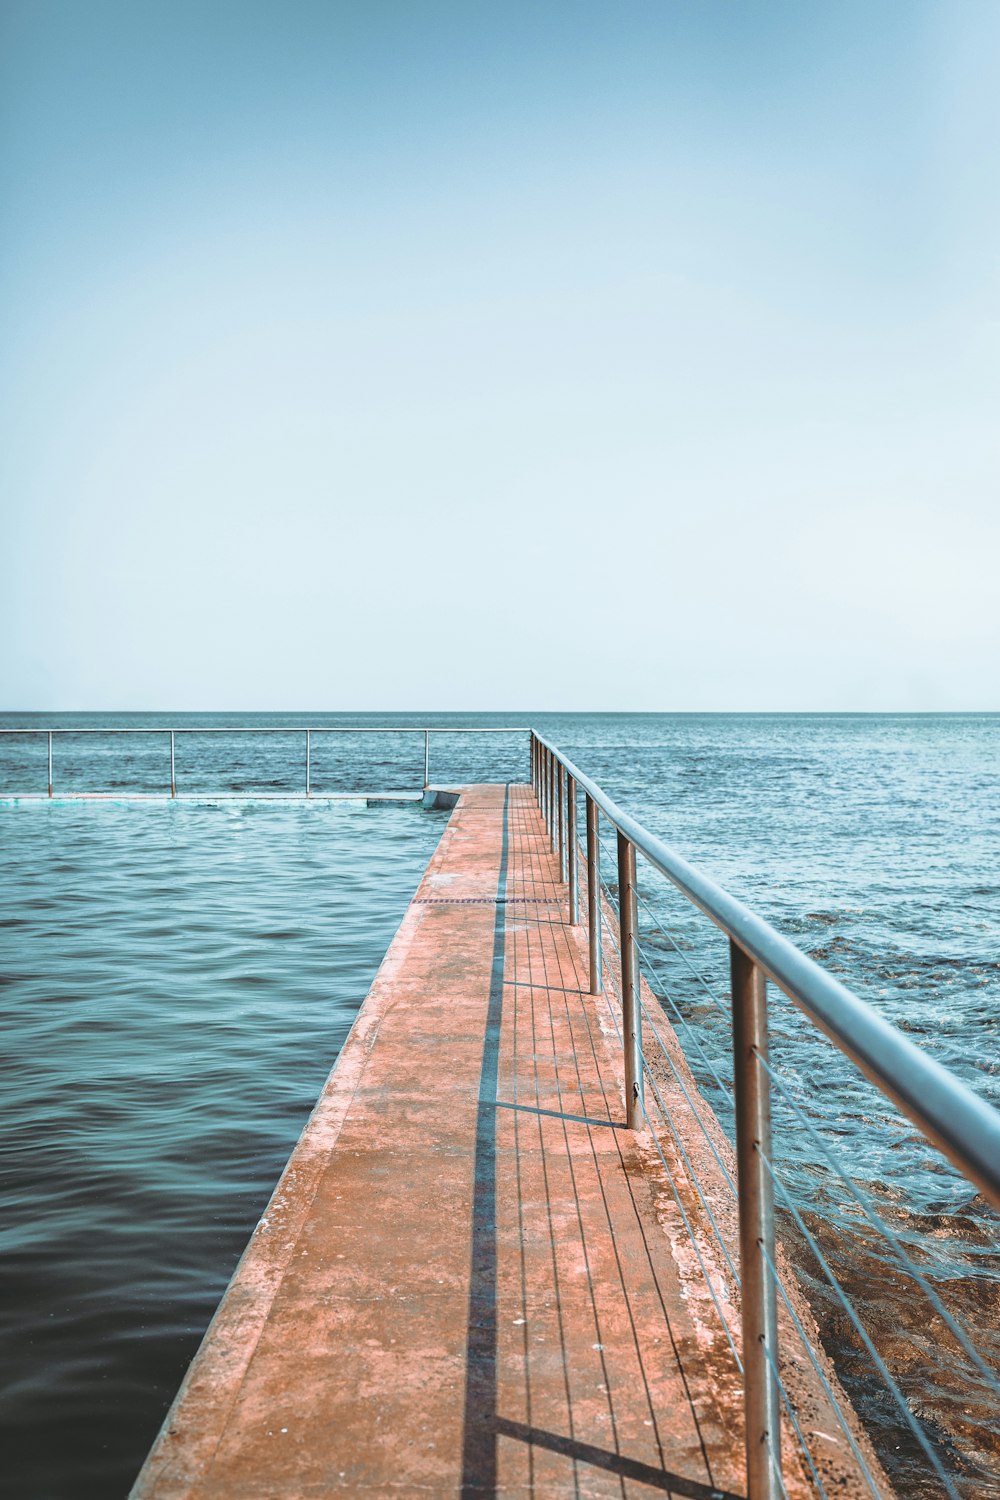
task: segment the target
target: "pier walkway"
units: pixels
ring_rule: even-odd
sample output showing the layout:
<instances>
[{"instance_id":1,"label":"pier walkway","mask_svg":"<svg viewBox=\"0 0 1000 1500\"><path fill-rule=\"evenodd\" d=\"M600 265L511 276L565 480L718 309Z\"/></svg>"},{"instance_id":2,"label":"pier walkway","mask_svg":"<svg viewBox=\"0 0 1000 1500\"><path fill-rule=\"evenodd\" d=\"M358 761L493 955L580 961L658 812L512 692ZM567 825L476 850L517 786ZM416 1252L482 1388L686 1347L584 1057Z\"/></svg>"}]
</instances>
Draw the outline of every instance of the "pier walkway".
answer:
<instances>
[{"instance_id":1,"label":"pier walkway","mask_svg":"<svg viewBox=\"0 0 1000 1500\"><path fill-rule=\"evenodd\" d=\"M564 886L531 790L520 785L466 788L314 1112L254 1236L132 1494L140 1500L368 1495L620 1497L659 1494L708 1500L745 1495L741 1378L708 1298L692 1296L673 1194L646 1132L623 1128L621 1049L608 1003L588 993L586 931L568 925ZM814 1493L792 1460L783 1481L791 1500ZM724 1300L724 1277L707 1265Z\"/></svg>"}]
</instances>

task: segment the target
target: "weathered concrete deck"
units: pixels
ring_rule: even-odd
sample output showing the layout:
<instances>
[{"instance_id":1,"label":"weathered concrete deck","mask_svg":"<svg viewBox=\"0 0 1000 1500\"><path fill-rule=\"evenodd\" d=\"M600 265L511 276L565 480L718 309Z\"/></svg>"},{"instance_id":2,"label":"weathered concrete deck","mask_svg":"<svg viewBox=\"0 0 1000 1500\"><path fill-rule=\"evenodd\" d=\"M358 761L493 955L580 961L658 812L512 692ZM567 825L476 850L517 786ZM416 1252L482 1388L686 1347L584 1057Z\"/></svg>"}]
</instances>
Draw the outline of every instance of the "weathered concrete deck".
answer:
<instances>
[{"instance_id":1,"label":"weathered concrete deck","mask_svg":"<svg viewBox=\"0 0 1000 1500\"><path fill-rule=\"evenodd\" d=\"M674 1201L647 1139L622 1129L621 1054L605 1002L588 995L585 930L566 926L564 888L529 788L475 787L464 792L337 1064L133 1491L136 1497L309 1497L332 1494L626 1496L659 1493L705 1500L744 1494L740 1380L708 1297L696 1298L669 1206ZM785 1480L791 1497L814 1493L792 1462Z\"/></svg>"}]
</instances>

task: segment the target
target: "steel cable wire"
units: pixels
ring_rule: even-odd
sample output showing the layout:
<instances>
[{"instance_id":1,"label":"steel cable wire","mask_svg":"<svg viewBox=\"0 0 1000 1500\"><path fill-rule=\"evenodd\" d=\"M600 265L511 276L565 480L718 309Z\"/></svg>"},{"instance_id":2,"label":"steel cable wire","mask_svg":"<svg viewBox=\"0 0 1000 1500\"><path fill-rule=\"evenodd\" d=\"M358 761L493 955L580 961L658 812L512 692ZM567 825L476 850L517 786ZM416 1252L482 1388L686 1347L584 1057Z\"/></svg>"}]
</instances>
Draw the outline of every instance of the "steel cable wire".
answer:
<instances>
[{"instance_id":1,"label":"steel cable wire","mask_svg":"<svg viewBox=\"0 0 1000 1500\"><path fill-rule=\"evenodd\" d=\"M887 1389L894 1399L904 1419L930 1462L951 1500L962 1500L948 1477L937 1455L873 1343L849 1297L831 1268L777 1173L775 1167L758 1145L757 1150L771 1180L776 1197L790 1213L862 1342Z\"/></svg>"},{"instance_id":2,"label":"steel cable wire","mask_svg":"<svg viewBox=\"0 0 1000 1500\"><path fill-rule=\"evenodd\" d=\"M806 1441L790 1398L771 1350L764 1343L763 1347L765 1358L772 1370L789 1422L798 1441L799 1447L807 1463L822 1500L828 1500L827 1493L817 1469L810 1449ZM783 1477L772 1456L772 1470L775 1474L787 1499Z\"/></svg>"},{"instance_id":3,"label":"steel cable wire","mask_svg":"<svg viewBox=\"0 0 1000 1500\"><path fill-rule=\"evenodd\" d=\"M616 1015L607 996L607 991L605 990L605 997L607 1001L609 1013L612 1019L619 1042L623 1044L623 1039L621 1029ZM611 976L613 985L615 983L613 973ZM618 996L620 1006L621 1000L620 992Z\"/></svg>"},{"instance_id":4,"label":"steel cable wire","mask_svg":"<svg viewBox=\"0 0 1000 1500\"><path fill-rule=\"evenodd\" d=\"M813 1367L874 1493L878 1493L870 1472L843 1416L841 1407L822 1371L777 1271L764 1250L765 1258ZM640 1000L641 1009L694 1115L731 1190L738 1201L738 1192L730 1174L718 1153L701 1116L691 1099L645 1004ZM825 1500L826 1492L816 1468L809 1446L802 1432L780 1373L770 1351L765 1348L765 1354L774 1371L784 1407L816 1484ZM740 1280L699 1184L671 1118L666 1120L681 1151L737 1285ZM662 1114L668 1115L644 1056L644 1063ZM651 976L655 978L652 961L637 942L640 954ZM707 1065L724 1093L728 1093L703 1050L699 1047ZM679 1019L687 1025L675 1004L670 1000ZM654 990L657 999L669 998Z\"/></svg>"},{"instance_id":5,"label":"steel cable wire","mask_svg":"<svg viewBox=\"0 0 1000 1500\"><path fill-rule=\"evenodd\" d=\"M803 1348L844 1433L853 1454L863 1471L872 1494L879 1494L874 1478L848 1423L839 1400L833 1390L817 1358L810 1339L804 1328L796 1310L788 1295L777 1269L767 1252L766 1247L761 1246L762 1255L795 1329Z\"/></svg>"},{"instance_id":6,"label":"steel cable wire","mask_svg":"<svg viewBox=\"0 0 1000 1500\"><path fill-rule=\"evenodd\" d=\"M619 1042L623 1042L621 1030L611 1002L607 987L602 984L602 993L606 1001L618 1038ZM605 967L617 997L620 1009L622 1004L621 992L616 980L613 969L606 959L602 957L602 974Z\"/></svg>"},{"instance_id":7,"label":"steel cable wire","mask_svg":"<svg viewBox=\"0 0 1000 1500\"><path fill-rule=\"evenodd\" d=\"M775 1165L762 1155L778 1196L791 1213L826 1276L865 1344L868 1353L887 1388L893 1396L907 1422L945 1487L948 1494L958 1500L957 1493L950 1484L944 1471L921 1429L917 1424L896 1385L867 1335L850 1301L824 1259L813 1238L805 1228L800 1216L792 1203L787 1190L777 1174ZM849 1425L844 1418L840 1404L832 1391L812 1348L809 1340L782 1284L780 1274L765 1253L765 1259L783 1302L789 1312L799 1338L833 1408L855 1456L862 1468L873 1494L879 1494L873 1477L850 1431ZM916 1268L911 1264L897 1241L894 1246L897 1250L904 1268L908 1270L927 1293L936 1309L941 1308L944 1319L959 1341L964 1350L971 1353L976 1366L984 1373L991 1384L995 1386L995 1377L963 1335L963 1332L950 1316L931 1289L927 1287L924 1279ZM738 1285L739 1279L725 1246L718 1228L701 1191L700 1185L679 1139L678 1133L664 1105L644 1053L641 1054L644 1069L652 1084L660 1112L671 1133L681 1150L694 1184L711 1222L713 1230ZM732 1104L732 1094L724 1083L697 1037L691 1024L684 1016L668 991L661 995L654 989L657 999L666 1000L689 1036L723 1095ZM822 1148L822 1144L801 1108L789 1093L776 1073L769 1065L764 1063L769 1076L776 1083L781 1097L792 1106L807 1128L810 1135ZM776 1368L776 1376L785 1406L789 1411L789 1417L797 1431L800 1443L815 1477L822 1488L814 1467L807 1445L790 1410L790 1402L779 1372ZM647 1019L660 1048L680 1084L681 1081L645 1004L640 1000L641 1011ZM710 994L717 1006L722 1007L718 997L704 979L687 960L685 956L678 948L678 952L688 968ZM692 1104L692 1111L712 1148L716 1159L723 1168L730 1187L735 1191L730 1175L721 1162L700 1116ZM637 940L635 944L648 975L655 980L657 976L653 962ZM606 891L602 880L602 891L606 895L610 908L620 920L620 912L609 891ZM657 1141L657 1149L676 1195L676 1187L662 1152ZM620 959L621 951L610 924L607 924L614 948ZM850 1191L853 1186L836 1164L831 1161L831 1165L838 1175L845 1178L845 1184ZM893 1244L895 1239L886 1228L885 1237L888 1243ZM862 1196L858 1192L857 1197L862 1211L866 1211L865 1204L861 1200ZM643 908L656 920L647 903L642 901ZM690 1224L684 1214L686 1227L694 1243ZM716 1307L725 1327L725 1319L716 1300ZM707 1273L699 1255L699 1263L707 1281ZM648 1124L652 1125L644 1105L643 1112ZM771 1353L765 1350L768 1359L773 1364ZM616 983L615 987L620 1002L620 992ZM690 1106L691 1104L685 1088L684 1092ZM656 923L660 931L664 931L660 924ZM824 1158L830 1154L823 1150ZM612 978L614 983L614 974L611 970ZM670 936L664 932L665 937Z\"/></svg>"},{"instance_id":8,"label":"steel cable wire","mask_svg":"<svg viewBox=\"0 0 1000 1500\"><path fill-rule=\"evenodd\" d=\"M844 1184L875 1230L895 1252L899 1266L915 1281L963 1350L994 1392L1000 1390L1000 1384L995 1373L979 1354L967 1332L948 1310L921 1272L912 1262L898 1239L881 1219L822 1140L804 1112L773 1067L763 1059L759 1059L780 1096L793 1110L821 1155L835 1174ZM640 1006L661 1049L733 1193L738 1197L736 1186L717 1152L700 1114L691 1099L645 1004L640 1001ZM653 965L640 946L639 951L651 971ZM704 1050L700 1049L707 1065L711 1067ZM721 1081L712 1069L713 1075L721 1086Z\"/></svg>"},{"instance_id":9,"label":"steel cable wire","mask_svg":"<svg viewBox=\"0 0 1000 1500\"><path fill-rule=\"evenodd\" d=\"M729 1008L704 977L694 966L672 936L662 925L649 905L637 889L636 893L638 903L642 906L652 919L653 923L670 944L695 979L703 986L713 1002L723 1015L728 1018L730 1013Z\"/></svg>"},{"instance_id":10,"label":"steel cable wire","mask_svg":"<svg viewBox=\"0 0 1000 1500\"><path fill-rule=\"evenodd\" d=\"M690 1036L692 1044L697 1048L707 1068L730 1107L733 1107L733 1098L731 1089L722 1079L694 1031L688 1019L684 1017L676 1003L664 986L664 992L661 996L656 990L653 991L657 999L668 1001L681 1025ZM657 980L654 965L636 939L636 943L641 959L645 962L648 973L653 980Z\"/></svg>"},{"instance_id":11,"label":"steel cable wire","mask_svg":"<svg viewBox=\"0 0 1000 1500\"><path fill-rule=\"evenodd\" d=\"M776 1195L784 1207L788 1209L841 1305L862 1341L871 1361L919 1445L931 1464L951 1500L961 1500L922 1429L913 1415L897 1385L874 1346L849 1298L825 1259L814 1238L806 1227L784 1184L778 1175L775 1165L761 1152L761 1157L772 1181ZM781 1096L793 1109L806 1126L811 1138L819 1145L824 1157L852 1193L862 1210L897 1253L904 1269L910 1273L928 1296L965 1351L969 1353L977 1367L986 1377L992 1386L996 1387L996 1377L968 1341L968 1337L947 1311L916 1267L912 1265L895 1236L884 1226L880 1226L874 1211L869 1213L863 1197L829 1155L801 1108L790 1094L774 1069L765 1063L767 1074L776 1085ZM877 1485L843 1415L842 1408L826 1378L811 1346L810 1341L790 1301L777 1269L764 1251L764 1257L770 1274L792 1319L798 1337L833 1409L873 1494L879 1494ZM662 997L655 991L659 1000L666 999L691 1038L724 1096L731 1102L731 1094L695 1036L692 1027L668 992ZM691 1224L678 1200L679 1207L698 1259L700 1268L708 1286L734 1355L739 1359L724 1317L694 1238ZM822 1485L816 1473L808 1447L790 1410L790 1402L782 1380L769 1351L764 1351L775 1372L778 1386L808 1463L821 1489ZM688 969L707 991L719 1009L725 1008L709 984L693 967L655 918L648 904L637 895L647 913L652 916L655 924L672 945ZM659 1109L675 1140L680 1144L677 1131L664 1106L644 1053L640 1053L643 1067L653 1086ZM677 1196L676 1184L656 1137L647 1111L643 1102L643 1114L651 1130L656 1148L674 1192L675 1200ZM640 1001L641 1010L646 1015L657 1041L667 1060L671 1062L646 1006ZM637 940L636 945L647 972L655 977L655 966ZM601 886L612 912L620 919L620 910L602 880ZM731 1271L735 1272L714 1219L709 1212L714 1232L722 1247ZM697 1179L687 1160L686 1152L681 1148L700 1198L707 1211L708 1207L701 1192ZM621 951L610 923L606 923L615 950L620 960ZM622 994L614 980L614 972L608 966L620 1003ZM707 1135L704 1125L695 1111L703 1132ZM602 849L607 851L603 841L599 841Z\"/></svg>"},{"instance_id":12,"label":"steel cable wire","mask_svg":"<svg viewBox=\"0 0 1000 1500\"><path fill-rule=\"evenodd\" d=\"M643 1069L650 1080L661 1113L682 1154L690 1176L705 1210L737 1287L740 1285L740 1278L710 1207L705 1197L697 1174L688 1156L680 1136L664 1103L644 1052L640 1051ZM647 1017L656 1040L677 1080L733 1195L739 1201L736 1186L703 1121L654 1024L647 1008L640 998L640 1011ZM611 970L612 979L620 1000L621 996ZM618 1030L619 1039L622 1033Z\"/></svg>"},{"instance_id":13,"label":"steel cable wire","mask_svg":"<svg viewBox=\"0 0 1000 1500\"><path fill-rule=\"evenodd\" d=\"M792 1117L805 1125L807 1136L818 1146L818 1156L833 1173L835 1178L842 1183L858 1208L878 1237L878 1243L885 1245L884 1261L888 1265L898 1265L927 1296L930 1304L959 1346L970 1359L978 1372L984 1377L992 1389L997 1389L995 1374L982 1358L964 1327L950 1314L931 1283L934 1278L933 1266L926 1275L913 1263L904 1244L904 1238L894 1233L881 1218L867 1199L836 1159L826 1148L814 1129L807 1115L794 1096L794 1081L787 1085L778 1072L765 1062L767 1074L774 1087L776 1097L786 1106L792 1110ZM787 1188L780 1178L775 1164L767 1159L761 1151L761 1158L765 1164L777 1198L783 1209L787 1209L807 1245L859 1338L873 1367L912 1433L915 1440L948 1495L957 1498L957 1493L928 1437L903 1398L896 1384L860 1321L857 1312L806 1225ZM724 916L718 918L719 924L728 932L729 907L735 907L735 925L752 926L755 919L723 892L719 892L696 871L692 872L677 856L648 836L640 827L639 832L648 842L654 845L664 862L663 872L697 905L703 905L698 894L707 891L708 907L702 906L715 918L716 908L724 909ZM675 957L680 959L684 968L706 992L716 1009L725 1015L726 1007L707 979L697 969L660 921L647 901L636 891L637 900L657 931L663 936L671 951L670 955L658 956L656 963L662 967L675 962ZM803 1345L841 1423L850 1442L850 1431L844 1424L840 1404L834 1396L813 1353L811 1344L790 1303L775 1265L768 1260L769 1271L796 1326L796 1332ZM729 1092L705 1051L698 1041L695 1029L683 1015L679 1006L668 990L664 997L657 993L655 982L652 987L661 1008L669 1006L683 1026L686 1036L694 1044L723 1095L728 1098ZM976 1114L973 1101L968 1095L968 1090L962 1094L960 1085L950 1084L951 1091L954 1095L954 1106L961 1124L968 1127L965 1133L968 1139L974 1141L978 1140L973 1128L981 1123L980 1116ZM834 1040L848 1056L853 1056L852 1047L855 1043L864 1056L862 1041L869 1041L873 1049L874 1045L867 1033L873 1029L867 1013L863 1012L858 1020L862 1042L856 1039L853 1032L835 1036ZM625 830L630 825L626 815L621 815L622 821L618 821L619 810L612 804L606 808L600 801L599 789L595 789L582 777L582 783L589 794L593 789L597 803L618 829L619 842L630 835ZM644 1011L647 1022L669 1063L673 1061L665 1048L647 1007L642 1004L641 993L638 997L640 1016ZM637 942L637 962L647 974L657 975L657 967ZM934 1108L918 1099L914 1107L923 1130L925 1118L934 1117ZM855 1449L855 1456L859 1461L864 1472L864 1476L874 1493L879 1493L868 1466L859 1452ZM622 957L622 948L613 931L613 921L609 916L607 923L613 948L621 963ZM951 1081L937 1078L929 1064L920 1064L928 1077L929 1084L941 1083L943 1090ZM647 1058L640 1053L644 1076L649 1076L654 1089L654 1093L658 1095ZM608 850L602 839L598 839L597 860L599 870L602 857L607 858ZM771 943L771 947L781 948L782 940L772 934L765 924L765 936ZM612 978L612 984L621 1005L622 995L610 962L607 968ZM984 1180L992 1185L994 1179L988 1160L982 1170ZM610 911L617 914L622 903L616 907L608 891L607 898ZM673 1180L667 1163L660 1150L662 1163L673 1187ZM910 1050L906 1055L918 1072L918 1060ZM808 1458L808 1447L804 1444L800 1428L797 1435ZM752 946L756 939L755 932L750 939L750 950L753 955L758 951ZM699 1116L697 1110L693 1110L704 1133L705 1129L704 1122ZM650 1119L643 1103L642 1108L646 1123L650 1125ZM662 1099L657 1098L657 1107L662 1113L664 1108ZM666 1123L673 1129L668 1110L665 1116ZM967 1160L972 1147L961 1159L963 1163ZM602 926L605 920L603 910L600 914ZM637 847L647 852L640 840ZM900 1041L897 1050L903 1050L904 1044ZM987 1133L986 1124L982 1124L982 1133ZM798 990L794 982L792 987L798 997ZM811 1011L806 1010L811 1019L815 1019ZM690 1223L685 1223L690 1235L691 1231ZM783 948L778 958L785 956ZM706 1268L701 1264L702 1275ZM680 873L675 875L675 866ZM608 1001L610 1009L611 999L609 995ZM784 948L790 947L785 941ZM791 956L787 962L791 966ZM841 999L838 994L833 999ZM879 1080L884 1076L879 1072ZM721 1311L716 1301L717 1311ZM855 1002L858 1009L861 1003ZM813 1468L814 1477L818 1479Z\"/></svg>"},{"instance_id":14,"label":"steel cable wire","mask_svg":"<svg viewBox=\"0 0 1000 1500\"><path fill-rule=\"evenodd\" d=\"M802 1107L787 1088L783 1080L768 1061L757 1054L758 1060L766 1072L776 1091L794 1112L817 1150L848 1191L878 1235L888 1243L895 1252L900 1266L918 1285L960 1346L994 1391L1000 1394L1000 1381L995 1370L988 1365L973 1344L967 1331L948 1310L922 1272L911 1260L901 1242L873 1207L867 1197L841 1165L832 1149L827 1146Z\"/></svg>"},{"instance_id":15,"label":"steel cable wire","mask_svg":"<svg viewBox=\"0 0 1000 1500\"><path fill-rule=\"evenodd\" d=\"M606 967L617 997L620 1007L622 1003L622 993L611 964L605 959L605 967Z\"/></svg>"},{"instance_id":16,"label":"steel cable wire","mask_svg":"<svg viewBox=\"0 0 1000 1500\"><path fill-rule=\"evenodd\" d=\"M667 999L678 1020L690 1037L692 1045L696 1047L703 1061L730 1107L733 1102L731 1089L722 1079L698 1038L690 1022L683 1014L666 989L663 995L657 994L657 999ZM650 976L656 978L655 966L636 938L636 946ZM620 921L620 911L602 880L601 889L606 894L609 906ZM621 956L620 947L609 924L609 932L614 948L620 960ZM721 1004L713 991L709 990L717 1004ZM692 967L695 977L701 978ZM724 1008L727 1019L729 1014L728 1010ZM702 979L701 982L707 986L707 982Z\"/></svg>"},{"instance_id":17,"label":"steel cable wire","mask_svg":"<svg viewBox=\"0 0 1000 1500\"><path fill-rule=\"evenodd\" d=\"M679 1149L737 1288L741 1286L741 1280L702 1188L697 1174L684 1147L680 1132L674 1124L672 1115L665 1105L647 1061L643 1054L644 1069L653 1089L659 1110ZM816 1468L811 1452L802 1432L789 1395L770 1351L765 1348L765 1355L774 1370L779 1391L791 1425L823 1500L829 1500ZM674 1073L696 1117L733 1194L738 1197L730 1175L718 1154L675 1068ZM647 1009L642 1006L661 1047L666 1052L663 1042L656 1032ZM779 1472L778 1476L784 1494L784 1485ZM787 1300L782 1287L783 1299Z\"/></svg>"},{"instance_id":18,"label":"steel cable wire","mask_svg":"<svg viewBox=\"0 0 1000 1500\"><path fill-rule=\"evenodd\" d=\"M875 1211L867 1197L857 1186L819 1135L806 1113L790 1091L775 1068L758 1054L758 1058L779 1095L793 1111L828 1166L842 1182L874 1229L895 1251L899 1264L921 1289L963 1350L994 1391L1000 1392L1000 1382L995 1371L986 1363L973 1344L967 1332L948 1310L918 1267L914 1265L898 1238ZM729 1099L728 1093L704 1050L692 1032L692 1038L716 1082ZM678 1018L690 1033L691 1028L669 993L658 997L668 1001ZM714 993L681 952L677 950L692 974L702 982L717 1001ZM640 946L640 953L652 974L653 962ZM642 901L644 908L656 920L647 903ZM656 923L660 930L672 942L660 924Z\"/></svg>"},{"instance_id":19,"label":"steel cable wire","mask_svg":"<svg viewBox=\"0 0 1000 1500\"><path fill-rule=\"evenodd\" d=\"M640 998L640 1013L647 1018L653 1035L657 1041L672 1072L691 1110L734 1197L738 1200L738 1192L737 1187L708 1130L662 1038L657 1031L652 1016Z\"/></svg>"},{"instance_id":20,"label":"steel cable wire","mask_svg":"<svg viewBox=\"0 0 1000 1500\"><path fill-rule=\"evenodd\" d=\"M645 1072L649 1079L662 1116L676 1142L687 1169L737 1287L741 1285L739 1274L734 1264L692 1163L684 1146L679 1132L663 1100L644 1054L640 1054Z\"/></svg>"},{"instance_id":21,"label":"steel cable wire","mask_svg":"<svg viewBox=\"0 0 1000 1500\"><path fill-rule=\"evenodd\" d=\"M660 1146L658 1138L647 1113L644 1100L640 1100L640 1106L650 1131L650 1135L664 1168L674 1194L675 1199L711 1297L718 1313L722 1327L736 1362L739 1373L743 1376L744 1370L743 1363L729 1328L697 1243L690 1221L679 1196L676 1182Z\"/></svg>"},{"instance_id":22,"label":"steel cable wire","mask_svg":"<svg viewBox=\"0 0 1000 1500\"><path fill-rule=\"evenodd\" d=\"M662 1163L708 1290L719 1316L720 1322L737 1364L738 1372L743 1375L743 1364L695 1238L692 1226L680 1198L676 1181L665 1157L647 1111L644 1100L639 1101L654 1145ZM711 1219L714 1231L738 1286L739 1279L714 1220L701 1192L696 1176L688 1161L688 1168L703 1204ZM643 1068L653 1084L659 1107L666 1123L679 1146L680 1141L663 1103L644 1054L640 1051L640 1058ZM619 1040L623 1037L609 999L608 1006ZM608 970L620 1002L621 996L613 971L608 964ZM615 909L609 897L609 904Z\"/></svg>"},{"instance_id":23,"label":"steel cable wire","mask_svg":"<svg viewBox=\"0 0 1000 1500\"><path fill-rule=\"evenodd\" d=\"M652 919L654 924L670 944L692 975L704 988L720 1012L728 1018L729 1008L704 977L694 966L677 944L674 938L662 925L640 891L636 888L637 903L641 905ZM604 841L599 838L598 843L610 860L612 856Z\"/></svg>"},{"instance_id":24,"label":"steel cable wire","mask_svg":"<svg viewBox=\"0 0 1000 1500\"><path fill-rule=\"evenodd\" d=\"M1000 1380L975 1347L967 1331L949 1311L921 1271L911 1260L898 1238L883 1221L819 1135L806 1113L787 1087L780 1075L767 1059L758 1058L780 1097L793 1111L826 1163L844 1185L878 1235L894 1250L899 1265L918 1285L966 1355L994 1392L1000 1392ZM732 1102L731 1096L689 1023L667 990L656 998L667 1001L690 1037L727 1101ZM694 977L698 978L720 1007L721 1003L708 984L697 972L656 919L648 904L640 896L639 900L659 929L672 944ZM637 946L651 978L656 978L653 961L637 941ZM650 1018L651 1028L666 1056L666 1049ZM694 1111L704 1133L705 1129L698 1114Z\"/></svg>"}]
</instances>

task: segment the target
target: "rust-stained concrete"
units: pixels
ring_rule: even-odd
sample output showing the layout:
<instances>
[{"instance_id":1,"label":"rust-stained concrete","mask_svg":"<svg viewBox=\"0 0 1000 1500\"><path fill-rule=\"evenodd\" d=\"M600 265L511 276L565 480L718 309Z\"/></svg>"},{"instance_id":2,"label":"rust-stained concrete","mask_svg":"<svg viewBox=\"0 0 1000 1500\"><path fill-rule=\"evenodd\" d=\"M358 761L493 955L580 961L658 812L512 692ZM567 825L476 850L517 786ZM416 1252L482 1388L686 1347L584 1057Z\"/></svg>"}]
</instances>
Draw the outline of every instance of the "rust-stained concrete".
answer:
<instances>
[{"instance_id":1,"label":"rust-stained concrete","mask_svg":"<svg viewBox=\"0 0 1000 1500\"><path fill-rule=\"evenodd\" d=\"M659 1493L705 1500L744 1494L740 1379L651 1136L622 1129L620 1052L609 1007L587 994L586 929L566 926L564 890L529 788L466 788L338 1061L132 1493L140 1500L367 1495L627 1496ZM702 1257L734 1331L739 1327L723 1267L676 1151L664 1140ZM834 1456L838 1496L861 1492L842 1451ZM789 1500L815 1493L796 1461L787 1459ZM822 1404L805 1388L800 1409L825 1422Z\"/></svg>"}]
</instances>

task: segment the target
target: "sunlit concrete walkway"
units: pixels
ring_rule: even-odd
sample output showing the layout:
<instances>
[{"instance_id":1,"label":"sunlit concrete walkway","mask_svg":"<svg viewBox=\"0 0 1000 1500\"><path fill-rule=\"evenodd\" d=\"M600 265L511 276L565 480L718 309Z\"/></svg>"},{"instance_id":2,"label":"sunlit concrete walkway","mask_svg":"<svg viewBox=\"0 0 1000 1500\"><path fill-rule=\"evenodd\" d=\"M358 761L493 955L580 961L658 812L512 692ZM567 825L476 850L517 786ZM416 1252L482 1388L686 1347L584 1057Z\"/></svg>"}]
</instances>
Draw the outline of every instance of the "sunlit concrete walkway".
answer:
<instances>
[{"instance_id":1,"label":"sunlit concrete walkway","mask_svg":"<svg viewBox=\"0 0 1000 1500\"><path fill-rule=\"evenodd\" d=\"M672 1200L645 1138L623 1129L621 1058L609 1008L588 993L585 929L567 926L564 888L529 789L485 785L465 790L350 1036L133 1493L140 1497L310 1497L330 1494L627 1496L658 1493L704 1500L744 1494L740 1378L688 1286L664 1205ZM811 1493L793 1467L786 1480L791 1496Z\"/></svg>"}]
</instances>

